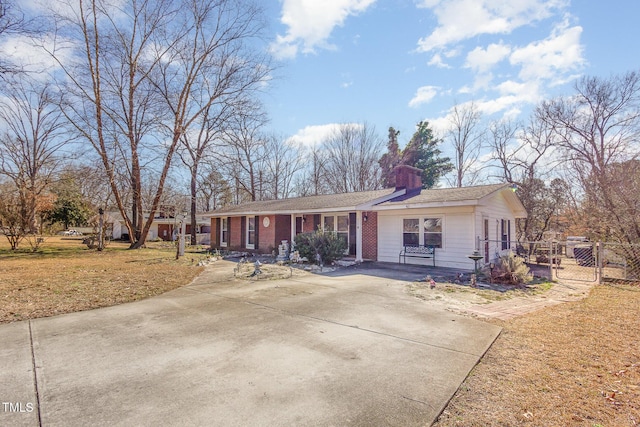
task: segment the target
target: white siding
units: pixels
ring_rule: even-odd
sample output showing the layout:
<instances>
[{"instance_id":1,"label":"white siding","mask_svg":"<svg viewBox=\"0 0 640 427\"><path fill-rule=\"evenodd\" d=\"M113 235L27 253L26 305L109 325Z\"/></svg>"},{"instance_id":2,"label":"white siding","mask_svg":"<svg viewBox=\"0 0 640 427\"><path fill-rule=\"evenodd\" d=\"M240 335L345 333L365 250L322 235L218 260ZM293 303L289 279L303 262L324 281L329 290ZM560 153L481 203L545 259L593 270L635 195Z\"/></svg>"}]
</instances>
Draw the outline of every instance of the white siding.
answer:
<instances>
[{"instance_id":1,"label":"white siding","mask_svg":"<svg viewBox=\"0 0 640 427\"><path fill-rule=\"evenodd\" d=\"M435 209L408 209L378 212L378 260L397 263L399 254L403 246L403 218L439 217L443 218L443 248L436 248L436 266L473 269L474 263L467 257L475 250L474 207L457 207L459 208ZM432 266L433 259L407 258L407 263Z\"/></svg>"},{"instance_id":2,"label":"white siding","mask_svg":"<svg viewBox=\"0 0 640 427\"><path fill-rule=\"evenodd\" d=\"M512 245L517 240L516 229L516 222L515 217L512 211L509 207L504 197L501 193L496 193L482 200L477 209L476 220L476 238L484 239L483 220L488 218L489 224L489 240L491 241L488 246L489 259L492 260L498 256L502 249L501 245L495 241L501 241L500 229L500 222L502 219L509 220L511 225L510 232ZM483 244L481 244L481 253L484 254L485 249Z\"/></svg>"},{"instance_id":3,"label":"white siding","mask_svg":"<svg viewBox=\"0 0 640 427\"><path fill-rule=\"evenodd\" d=\"M489 258L493 259L501 249L501 245L493 242L500 240L500 220L510 220L510 233L512 246L517 239L515 216L502 192L498 192L478 201L478 205L472 205L459 207L425 208L420 209L408 207L404 209L390 210L382 210L378 212L378 261L399 263L398 257L403 245L403 218L439 217L443 218L443 248L436 248L436 265L444 267L461 268L472 270L475 263L467 257L477 248L484 255L484 244L478 245L478 241L484 239L484 219L488 219L489 229L489 240L493 241L488 249ZM432 259L407 258L407 263L426 265L432 265ZM479 266L484 263L481 259Z\"/></svg>"}]
</instances>

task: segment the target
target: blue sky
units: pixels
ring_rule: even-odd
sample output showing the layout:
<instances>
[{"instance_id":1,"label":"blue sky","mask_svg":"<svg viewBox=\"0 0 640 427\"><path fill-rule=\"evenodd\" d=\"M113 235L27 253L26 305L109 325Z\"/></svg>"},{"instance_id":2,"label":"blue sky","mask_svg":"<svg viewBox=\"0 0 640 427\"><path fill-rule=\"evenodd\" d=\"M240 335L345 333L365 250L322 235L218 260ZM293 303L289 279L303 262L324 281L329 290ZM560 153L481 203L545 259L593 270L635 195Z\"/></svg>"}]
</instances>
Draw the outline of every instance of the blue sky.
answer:
<instances>
[{"instance_id":1,"label":"blue sky","mask_svg":"<svg viewBox=\"0 0 640 427\"><path fill-rule=\"evenodd\" d=\"M448 111L454 104L475 101L488 121L505 117L525 119L533 106L542 99L571 92L575 79L583 75L607 76L640 69L640 28L637 23L640 12L640 2L635 0L590 1L580 0L283 0L266 4L270 27L271 51L279 59L277 77L264 100L271 118L270 131L306 144L317 142L337 123L368 122L385 140L389 125L401 131L400 141L403 145L412 136L417 121L428 120L437 131L445 126Z\"/></svg>"}]
</instances>

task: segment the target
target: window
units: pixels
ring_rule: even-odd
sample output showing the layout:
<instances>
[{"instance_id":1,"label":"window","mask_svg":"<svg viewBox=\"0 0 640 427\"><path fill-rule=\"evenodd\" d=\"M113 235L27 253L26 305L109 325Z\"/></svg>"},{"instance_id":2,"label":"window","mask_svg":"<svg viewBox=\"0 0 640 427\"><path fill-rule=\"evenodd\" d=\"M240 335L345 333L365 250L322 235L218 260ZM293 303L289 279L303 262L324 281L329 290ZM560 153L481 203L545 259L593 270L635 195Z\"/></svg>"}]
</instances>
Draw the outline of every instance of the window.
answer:
<instances>
[{"instance_id":1,"label":"window","mask_svg":"<svg viewBox=\"0 0 640 427\"><path fill-rule=\"evenodd\" d=\"M510 231L511 225L510 220L508 220L502 219L501 224L501 231L502 249L505 250L509 248L510 246L511 235Z\"/></svg>"},{"instance_id":2,"label":"window","mask_svg":"<svg viewBox=\"0 0 640 427\"><path fill-rule=\"evenodd\" d=\"M339 215L333 216L323 216L323 232L335 232L339 237L345 241L347 248L345 251L345 255L349 253L349 215Z\"/></svg>"},{"instance_id":3,"label":"window","mask_svg":"<svg viewBox=\"0 0 640 427\"><path fill-rule=\"evenodd\" d=\"M220 219L220 246L225 247L227 246L228 242L228 218L225 217Z\"/></svg>"},{"instance_id":4,"label":"window","mask_svg":"<svg viewBox=\"0 0 640 427\"><path fill-rule=\"evenodd\" d=\"M442 248L442 218L423 218L423 234L424 232L423 241L425 246L432 246L438 248Z\"/></svg>"},{"instance_id":5,"label":"window","mask_svg":"<svg viewBox=\"0 0 640 427\"><path fill-rule=\"evenodd\" d=\"M419 219L403 219L403 246L418 245L420 237L419 234Z\"/></svg>"},{"instance_id":6,"label":"window","mask_svg":"<svg viewBox=\"0 0 640 427\"><path fill-rule=\"evenodd\" d=\"M349 239L349 218L348 214L343 216L337 216L337 233L340 238L346 243L347 248L345 253L348 253Z\"/></svg>"},{"instance_id":7,"label":"window","mask_svg":"<svg viewBox=\"0 0 640 427\"><path fill-rule=\"evenodd\" d=\"M325 216L324 218L323 225L323 229L325 232L336 231L335 228L335 217L333 216Z\"/></svg>"},{"instance_id":8,"label":"window","mask_svg":"<svg viewBox=\"0 0 640 427\"><path fill-rule=\"evenodd\" d=\"M443 248L443 221L441 217L424 217L420 218L409 218L403 219L403 246L418 245L432 246L436 248Z\"/></svg>"},{"instance_id":9,"label":"window","mask_svg":"<svg viewBox=\"0 0 640 427\"><path fill-rule=\"evenodd\" d=\"M246 248L251 249L255 249L256 233L255 220L255 216L250 216L248 217L247 218L247 227L246 244Z\"/></svg>"}]
</instances>

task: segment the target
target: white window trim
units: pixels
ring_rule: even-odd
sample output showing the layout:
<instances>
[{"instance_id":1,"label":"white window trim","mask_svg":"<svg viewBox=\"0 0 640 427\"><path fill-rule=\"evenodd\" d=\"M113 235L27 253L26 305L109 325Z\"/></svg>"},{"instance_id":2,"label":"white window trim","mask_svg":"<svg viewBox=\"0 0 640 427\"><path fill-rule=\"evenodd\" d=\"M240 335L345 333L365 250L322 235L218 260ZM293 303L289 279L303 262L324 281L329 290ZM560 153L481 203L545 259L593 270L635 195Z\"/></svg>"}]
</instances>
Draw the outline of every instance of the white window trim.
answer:
<instances>
[{"instance_id":1,"label":"white window trim","mask_svg":"<svg viewBox=\"0 0 640 427\"><path fill-rule=\"evenodd\" d=\"M257 225L255 220L256 216L246 216L245 244L245 248L250 249L255 249L255 238L257 230ZM253 219L254 227L254 242L253 244L249 244L249 223L251 217Z\"/></svg>"},{"instance_id":2,"label":"white window trim","mask_svg":"<svg viewBox=\"0 0 640 427\"><path fill-rule=\"evenodd\" d=\"M223 247L227 247L228 245L228 241L224 241L223 242L224 231L226 231L227 236L227 240L229 239L229 231L228 233L229 226L228 222L229 222L227 217L221 217L220 220L220 246Z\"/></svg>"},{"instance_id":3,"label":"white window trim","mask_svg":"<svg viewBox=\"0 0 640 427\"><path fill-rule=\"evenodd\" d=\"M402 243L404 240L404 219L418 219L419 227L418 235L420 245L425 245L424 236L425 232L423 227L425 219L440 219L442 231L441 232L442 240L441 246L434 249L439 250L443 250L446 248L445 231L445 215L439 214L435 214L431 215L425 215L405 216L401 218L400 225L400 239Z\"/></svg>"},{"instance_id":4,"label":"white window trim","mask_svg":"<svg viewBox=\"0 0 640 427\"><path fill-rule=\"evenodd\" d=\"M344 234L346 233L347 241L347 247L345 251L345 255L349 253L349 249L351 244L350 239L350 235L349 228L351 224L348 225L346 232L337 230L338 226L338 217L346 216L349 221L349 212L345 213L325 214L321 215L321 223L323 232L327 231L324 227L326 217L332 217L334 222L334 230L331 230L332 232Z\"/></svg>"}]
</instances>

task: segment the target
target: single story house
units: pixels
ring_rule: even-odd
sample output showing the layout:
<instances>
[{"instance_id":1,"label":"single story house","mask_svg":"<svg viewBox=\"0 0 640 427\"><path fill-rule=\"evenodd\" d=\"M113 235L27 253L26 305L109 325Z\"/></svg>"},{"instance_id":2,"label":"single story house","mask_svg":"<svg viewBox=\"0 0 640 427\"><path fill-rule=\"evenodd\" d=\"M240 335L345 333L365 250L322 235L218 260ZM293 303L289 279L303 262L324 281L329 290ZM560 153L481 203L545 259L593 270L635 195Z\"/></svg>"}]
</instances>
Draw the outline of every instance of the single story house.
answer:
<instances>
[{"instance_id":1,"label":"single story house","mask_svg":"<svg viewBox=\"0 0 640 427\"><path fill-rule=\"evenodd\" d=\"M261 253L272 253L284 239L291 242L297 234L321 229L336 232L348 242L348 254L357 261L370 260L390 262L399 262L399 255L405 245L429 245L435 247L434 259L406 258L407 263L453 267L474 268L474 262L467 257L475 250L480 250L485 262L490 262L503 249L509 248L515 236L515 219L527 216L523 206L510 184L495 184L466 187L423 190L419 169L404 165L396 167L396 187L380 190L251 202L225 207L205 214L211 218L211 245L213 249L232 250Z\"/></svg>"},{"instance_id":2,"label":"single story house","mask_svg":"<svg viewBox=\"0 0 640 427\"><path fill-rule=\"evenodd\" d=\"M181 224L181 219L174 216L165 215L161 212L154 217L147 238L148 242L158 239L166 241L175 241L180 230ZM111 226L112 232L111 239L128 239L128 231L126 227L125 222L120 212L114 211L112 212L105 212L105 223ZM197 213L196 218L196 235L198 244L206 245L210 244L210 219L201 213ZM189 217L186 217L185 233L188 237L191 232L191 226L189 223ZM148 220L148 214L145 212L144 220Z\"/></svg>"}]
</instances>

